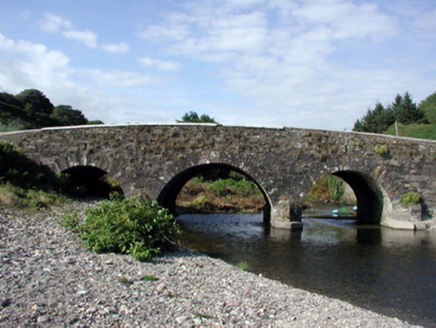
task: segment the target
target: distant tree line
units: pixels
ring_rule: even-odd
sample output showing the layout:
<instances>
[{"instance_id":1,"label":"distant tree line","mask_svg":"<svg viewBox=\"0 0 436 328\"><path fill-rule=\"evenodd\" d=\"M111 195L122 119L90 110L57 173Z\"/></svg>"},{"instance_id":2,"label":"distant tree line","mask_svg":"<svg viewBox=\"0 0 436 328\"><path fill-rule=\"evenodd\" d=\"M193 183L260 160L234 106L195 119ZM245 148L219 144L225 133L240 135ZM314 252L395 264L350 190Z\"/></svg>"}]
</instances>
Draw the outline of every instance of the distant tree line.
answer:
<instances>
[{"instance_id":1,"label":"distant tree line","mask_svg":"<svg viewBox=\"0 0 436 328\"><path fill-rule=\"evenodd\" d=\"M403 125L408 125L416 123L419 124L430 124L426 117L425 112L413 102L411 95L407 91L402 97L399 93L391 104L384 106L378 102L373 109L370 108L364 116L356 121L354 125L353 131L363 132L382 133L386 131L390 126L397 122Z\"/></svg>"},{"instance_id":2,"label":"distant tree line","mask_svg":"<svg viewBox=\"0 0 436 328\"><path fill-rule=\"evenodd\" d=\"M54 106L51 102L41 91L34 89L27 89L16 95L9 94L4 92L0 94L0 124L15 130L24 129L30 129L46 127L67 126L93 124L103 124L101 120L93 121L89 121L80 110L74 109L69 105L62 105Z\"/></svg>"}]
</instances>

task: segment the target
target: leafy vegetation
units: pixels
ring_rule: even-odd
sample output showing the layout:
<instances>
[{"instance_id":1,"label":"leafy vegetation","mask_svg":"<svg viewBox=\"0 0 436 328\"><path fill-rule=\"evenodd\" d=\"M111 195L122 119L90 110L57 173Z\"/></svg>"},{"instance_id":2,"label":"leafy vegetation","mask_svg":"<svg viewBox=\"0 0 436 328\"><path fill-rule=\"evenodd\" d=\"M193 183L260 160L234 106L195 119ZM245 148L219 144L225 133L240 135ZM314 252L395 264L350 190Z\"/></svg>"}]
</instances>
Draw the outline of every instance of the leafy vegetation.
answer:
<instances>
[{"instance_id":1,"label":"leafy vegetation","mask_svg":"<svg viewBox=\"0 0 436 328\"><path fill-rule=\"evenodd\" d=\"M80 110L74 109L69 105L62 105L54 106L51 102L41 91L34 89L29 89L23 91L16 95L9 94L4 92L0 94L0 132L47 127L61 126L84 125L89 123L96 124L104 124L100 121L95 121L89 122Z\"/></svg>"},{"instance_id":2,"label":"leafy vegetation","mask_svg":"<svg viewBox=\"0 0 436 328\"><path fill-rule=\"evenodd\" d=\"M209 115L205 114L204 114L200 116L195 112L193 111L188 112L190 113L185 113L182 118L181 120L175 120L179 123L185 122L188 123L217 123L213 117L212 119Z\"/></svg>"},{"instance_id":3,"label":"leafy vegetation","mask_svg":"<svg viewBox=\"0 0 436 328\"><path fill-rule=\"evenodd\" d=\"M177 206L196 212L257 212L260 212L265 203L264 197L256 184L241 174L233 171L223 170L211 170L193 178L185 185L177 199Z\"/></svg>"},{"instance_id":4,"label":"leafy vegetation","mask_svg":"<svg viewBox=\"0 0 436 328\"><path fill-rule=\"evenodd\" d=\"M388 153L388 149L387 146L383 145L375 145L373 149L373 150L376 154L383 155L387 154Z\"/></svg>"},{"instance_id":5,"label":"leafy vegetation","mask_svg":"<svg viewBox=\"0 0 436 328\"><path fill-rule=\"evenodd\" d=\"M419 204L421 200L421 196L418 193L414 192L410 192L401 196L400 201L401 205L405 208L409 208L411 205L415 205Z\"/></svg>"},{"instance_id":6,"label":"leafy vegetation","mask_svg":"<svg viewBox=\"0 0 436 328\"><path fill-rule=\"evenodd\" d=\"M70 228L79 232L79 236L84 240L85 245L95 252L114 252L128 254L140 261L145 261L165 250L169 250L173 248L176 238L180 232L176 220L155 202L144 202L137 199L123 199L114 197L109 201L102 201L97 205L85 211L85 219L82 225L80 224L76 213L66 218L66 223Z\"/></svg>"}]
</instances>

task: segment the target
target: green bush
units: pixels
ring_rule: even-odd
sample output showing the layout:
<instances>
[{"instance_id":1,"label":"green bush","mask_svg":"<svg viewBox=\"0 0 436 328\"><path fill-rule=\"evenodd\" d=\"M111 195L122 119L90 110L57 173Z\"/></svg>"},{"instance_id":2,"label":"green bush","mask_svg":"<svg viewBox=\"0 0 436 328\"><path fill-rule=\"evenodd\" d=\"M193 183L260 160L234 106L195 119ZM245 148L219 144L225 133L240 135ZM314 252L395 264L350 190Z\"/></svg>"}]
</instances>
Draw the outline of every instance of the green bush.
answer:
<instances>
[{"instance_id":1,"label":"green bush","mask_svg":"<svg viewBox=\"0 0 436 328\"><path fill-rule=\"evenodd\" d=\"M380 155L384 155L388 153L388 149L387 146L383 145L375 145L373 150L374 150L375 153Z\"/></svg>"},{"instance_id":2,"label":"green bush","mask_svg":"<svg viewBox=\"0 0 436 328\"><path fill-rule=\"evenodd\" d=\"M421 196L418 193L414 192L409 192L407 193L402 195L400 199L400 201L401 205L405 208L407 208L411 205L415 205L419 204L421 200Z\"/></svg>"},{"instance_id":3,"label":"green bush","mask_svg":"<svg viewBox=\"0 0 436 328\"><path fill-rule=\"evenodd\" d=\"M110 201L104 201L93 207L85 211L85 218L84 223L78 226L79 235L84 241L87 247L96 252L118 252L129 254L134 258L141 261L145 261L158 254L162 251L171 249L174 245L176 238L180 233L178 225L175 219L165 209L161 207L155 202L144 202L137 199L126 199L114 198ZM72 218L70 222L76 222Z\"/></svg>"}]
</instances>

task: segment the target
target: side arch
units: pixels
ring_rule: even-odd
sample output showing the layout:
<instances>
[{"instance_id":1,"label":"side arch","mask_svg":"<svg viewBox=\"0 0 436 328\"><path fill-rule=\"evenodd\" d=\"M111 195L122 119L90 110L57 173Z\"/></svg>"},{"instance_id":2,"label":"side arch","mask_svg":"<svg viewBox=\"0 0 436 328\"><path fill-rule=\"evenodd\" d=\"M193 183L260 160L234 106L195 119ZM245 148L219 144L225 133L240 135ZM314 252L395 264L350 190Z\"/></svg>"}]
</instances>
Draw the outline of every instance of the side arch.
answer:
<instances>
[{"instance_id":1,"label":"side arch","mask_svg":"<svg viewBox=\"0 0 436 328\"><path fill-rule=\"evenodd\" d=\"M202 164L187 169L175 175L164 187L161 191L156 201L162 206L168 209L170 213L175 214L177 196L188 181L200 173L212 170L224 169L237 172L249 178L254 183L255 183L263 195L265 200L265 205L263 209L264 222L270 223L271 213L271 201L267 193L259 183L248 174L240 169L227 164L215 163L210 164Z\"/></svg>"},{"instance_id":2,"label":"side arch","mask_svg":"<svg viewBox=\"0 0 436 328\"><path fill-rule=\"evenodd\" d=\"M67 181L65 187L72 190L77 187L84 186L90 194L94 197L109 198L110 193L114 191L118 192L120 194L124 195L123 189L119 183L114 179L109 177L108 172L104 171L104 170L94 166L78 165L67 168L61 172L70 175Z\"/></svg>"},{"instance_id":3,"label":"side arch","mask_svg":"<svg viewBox=\"0 0 436 328\"><path fill-rule=\"evenodd\" d=\"M354 192L357 200L357 219L359 223L366 224L380 224L392 218L392 203L386 191L369 175L355 171L340 171L332 173L332 174L342 179L351 186Z\"/></svg>"}]
</instances>

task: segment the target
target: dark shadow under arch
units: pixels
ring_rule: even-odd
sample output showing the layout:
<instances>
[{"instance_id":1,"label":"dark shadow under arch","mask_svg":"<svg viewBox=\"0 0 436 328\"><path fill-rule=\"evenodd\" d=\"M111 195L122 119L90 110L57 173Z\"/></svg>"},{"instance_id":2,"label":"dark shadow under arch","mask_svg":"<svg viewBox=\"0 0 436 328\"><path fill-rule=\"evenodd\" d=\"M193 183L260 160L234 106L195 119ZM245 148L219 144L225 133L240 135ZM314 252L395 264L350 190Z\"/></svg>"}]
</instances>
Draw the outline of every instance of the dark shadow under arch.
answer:
<instances>
[{"instance_id":1,"label":"dark shadow under arch","mask_svg":"<svg viewBox=\"0 0 436 328\"><path fill-rule=\"evenodd\" d=\"M357 214L357 222L364 224L380 224L383 215L384 205L384 196L381 188L373 178L368 175L354 171L339 171L332 174L344 180L353 190L356 196L358 209Z\"/></svg>"},{"instance_id":2,"label":"dark shadow under arch","mask_svg":"<svg viewBox=\"0 0 436 328\"><path fill-rule=\"evenodd\" d=\"M223 169L237 172L247 177L256 184L263 195L265 200L265 205L263 209L264 221L268 223L270 222L271 214L271 202L265 191L253 178L243 171L237 168L227 164L214 163L212 164L204 164L192 167L181 172L175 176L167 183L158 196L157 201L160 205L166 208L174 215L176 211L176 204L177 196L188 181L200 173L212 170Z\"/></svg>"},{"instance_id":3,"label":"dark shadow under arch","mask_svg":"<svg viewBox=\"0 0 436 328\"><path fill-rule=\"evenodd\" d=\"M70 178L66 181L65 190L73 196L82 196L77 191L78 188L85 188L84 192L87 197L96 198L109 198L110 194L115 191L124 196L124 194L121 188L118 184L112 185L109 180L107 172L99 168L91 166L80 166L71 167L61 172L68 174Z\"/></svg>"}]
</instances>

